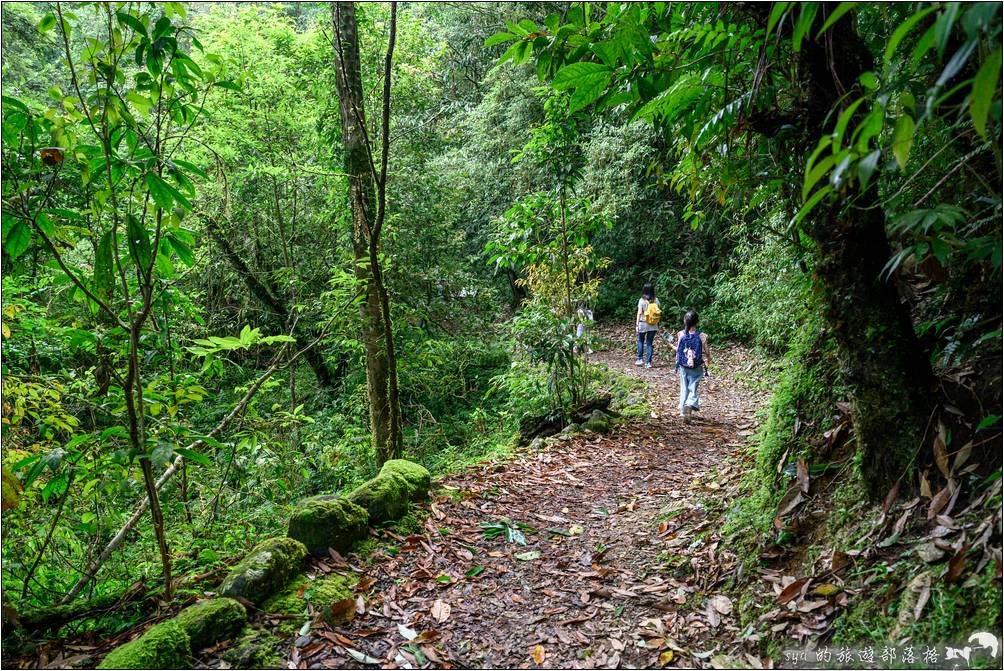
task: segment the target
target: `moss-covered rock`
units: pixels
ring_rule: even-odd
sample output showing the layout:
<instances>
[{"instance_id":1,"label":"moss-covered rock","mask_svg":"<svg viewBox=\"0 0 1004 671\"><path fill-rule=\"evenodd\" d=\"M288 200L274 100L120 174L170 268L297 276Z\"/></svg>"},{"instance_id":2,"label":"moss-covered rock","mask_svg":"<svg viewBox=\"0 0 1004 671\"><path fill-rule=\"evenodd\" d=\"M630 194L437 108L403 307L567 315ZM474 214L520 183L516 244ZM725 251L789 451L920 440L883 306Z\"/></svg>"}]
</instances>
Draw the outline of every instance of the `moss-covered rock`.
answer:
<instances>
[{"instance_id":1,"label":"moss-covered rock","mask_svg":"<svg viewBox=\"0 0 1004 671\"><path fill-rule=\"evenodd\" d=\"M303 575L293 578L285 589L262 604L262 610L267 613L279 613L289 615L307 615L307 605L312 604L314 612L319 612L325 621L333 625L345 624L354 614L355 609L352 588L358 582L354 577L335 574L331 574L313 580ZM295 628L299 629L300 623L292 622ZM349 606L348 601L353 601L353 605Z\"/></svg>"},{"instance_id":2,"label":"moss-covered rock","mask_svg":"<svg viewBox=\"0 0 1004 671\"><path fill-rule=\"evenodd\" d=\"M408 482L401 476L393 472L381 473L376 477L364 483L347 495L347 499L367 510L369 516L370 524L379 524L399 518L407 511L412 489Z\"/></svg>"},{"instance_id":3,"label":"moss-covered rock","mask_svg":"<svg viewBox=\"0 0 1004 671\"><path fill-rule=\"evenodd\" d=\"M300 503L293 512L288 525L288 536L304 544L309 552L319 556L325 554L329 547L341 553L347 552L353 543L367 536L369 516L367 510L347 499L325 496L308 499Z\"/></svg>"},{"instance_id":4,"label":"moss-covered rock","mask_svg":"<svg viewBox=\"0 0 1004 671\"><path fill-rule=\"evenodd\" d=\"M182 610L175 619L188 635L193 653L223 640L230 639L240 632L247 620L247 612L242 604L230 598L217 598L202 601Z\"/></svg>"},{"instance_id":5,"label":"moss-covered rock","mask_svg":"<svg viewBox=\"0 0 1004 671\"><path fill-rule=\"evenodd\" d=\"M239 563L235 567L223 582L220 588L220 595L228 597L242 597L256 604L260 603L283 588L300 570L307 555L307 548L301 543L293 538L270 538L257 546Z\"/></svg>"},{"instance_id":6,"label":"moss-covered rock","mask_svg":"<svg viewBox=\"0 0 1004 671\"><path fill-rule=\"evenodd\" d=\"M120 646L110 652L98 666L99 669L176 669L191 668L189 636L176 620L168 620L152 627L135 640Z\"/></svg>"},{"instance_id":7,"label":"moss-covered rock","mask_svg":"<svg viewBox=\"0 0 1004 671\"><path fill-rule=\"evenodd\" d=\"M427 469L419 464L403 459L395 459L385 462L380 472L381 475L392 474L398 475L408 483L412 500L419 500L427 497L431 484L431 474Z\"/></svg>"},{"instance_id":8,"label":"moss-covered rock","mask_svg":"<svg viewBox=\"0 0 1004 671\"><path fill-rule=\"evenodd\" d=\"M270 632L245 628L238 640L223 652L223 659L235 668L254 669L285 668L285 665L278 651L282 639Z\"/></svg>"},{"instance_id":9,"label":"moss-covered rock","mask_svg":"<svg viewBox=\"0 0 1004 671\"><path fill-rule=\"evenodd\" d=\"M611 427L611 418L600 410L594 410L588 419L583 425L584 429L598 433L606 433L610 431Z\"/></svg>"}]
</instances>

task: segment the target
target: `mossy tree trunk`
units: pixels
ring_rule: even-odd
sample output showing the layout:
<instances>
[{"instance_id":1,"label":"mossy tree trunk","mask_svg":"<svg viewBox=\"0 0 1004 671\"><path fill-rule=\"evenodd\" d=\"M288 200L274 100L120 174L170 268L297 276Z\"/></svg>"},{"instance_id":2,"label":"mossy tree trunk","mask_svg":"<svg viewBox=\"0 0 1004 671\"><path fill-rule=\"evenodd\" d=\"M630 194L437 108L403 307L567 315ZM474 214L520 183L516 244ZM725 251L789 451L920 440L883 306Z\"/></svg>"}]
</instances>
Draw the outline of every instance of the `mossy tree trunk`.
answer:
<instances>
[{"instance_id":1,"label":"mossy tree trunk","mask_svg":"<svg viewBox=\"0 0 1004 671\"><path fill-rule=\"evenodd\" d=\"M823 302L825 316L838 348L838 354L853 406L853 425L862 460L862 475L872 496L881 498L906 471L923 437L930 405L929 390L931 371L914 332L908 310L892 280L881 275L891 254L883 213L874 184L857 194L853 209L839 204L817 206L805 230L815 244L815 281ZM808 107L810 137L817 138L826 134L836 115L829 115L863 72L873 68L871 54L856 30L849 12L818 40L807 44L800 64L811 95ZM837 3L828 3L826 14L834 9Z\"/></svg>"},{"instance_id":2,"label":"mossy tree trunk","mask_svg":"<svg viewBox=\"0 0 1004 671\"><path fill-rule=\"evenodd\" d=\"M379 261L379 238L386 211L386 187L389 129L391 63L396 27L396 8L392 2L390 38L385 65L384 82L382 144L379 168L374 158L374 151L366 130L365 107L354 5L350 2L332 2L331 6L335 53L336 78L343 138L344 168L348 178L349 202L351 206L356 280L365 288L365 299L361 306L362 337L365 353L372 444L379 464L401 455L403 446L396 359L388 295Z\"/></svg>"}]
</instances>

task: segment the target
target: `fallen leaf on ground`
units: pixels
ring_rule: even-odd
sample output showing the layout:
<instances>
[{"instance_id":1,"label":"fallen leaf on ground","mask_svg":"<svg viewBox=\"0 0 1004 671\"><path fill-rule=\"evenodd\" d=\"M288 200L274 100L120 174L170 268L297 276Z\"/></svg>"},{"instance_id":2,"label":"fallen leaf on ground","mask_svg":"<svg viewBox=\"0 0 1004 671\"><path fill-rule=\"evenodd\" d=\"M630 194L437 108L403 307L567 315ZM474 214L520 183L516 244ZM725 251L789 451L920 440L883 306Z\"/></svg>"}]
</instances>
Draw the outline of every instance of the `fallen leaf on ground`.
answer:
<instances>
[{"instance_id":1,"label":"fallen leaf on ground","mask_svg":"<svg viewBox=\"0 0 1004 671\"><path fill-rule=\"evenodd\" d=\"M433 604L430 610L430 613L435 620L441 623L446 621L449 617L451 613L451 606L447 603L437 599Z\"/></svg>"}]
</instances>

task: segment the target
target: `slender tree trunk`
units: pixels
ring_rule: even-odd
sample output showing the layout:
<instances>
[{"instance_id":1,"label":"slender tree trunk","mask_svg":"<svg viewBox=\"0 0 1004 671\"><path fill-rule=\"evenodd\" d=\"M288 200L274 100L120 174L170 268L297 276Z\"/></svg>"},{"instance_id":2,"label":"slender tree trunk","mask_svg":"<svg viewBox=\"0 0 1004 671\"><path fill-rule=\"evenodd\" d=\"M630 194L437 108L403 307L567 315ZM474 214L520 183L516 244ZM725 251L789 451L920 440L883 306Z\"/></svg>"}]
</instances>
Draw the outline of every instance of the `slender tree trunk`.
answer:
<instances>
[{"instance_id":1,"label":"slender tree trunk","mask_svg":"<svg viewBox=\"0 0 1004 671\"><path fill-rule=\"evenodd\" d=\"M354 6L352 2L333 2L331 6L335 43L336 82L343 135L344 171L348 176L348 188L352 219L352 237L356 279L365 289L365 299L360 308L362 319L362 339L365 353L372 442L377 460L380 464L401 454L402 438L396 367L389 302L379 263L379 234L385 208L385 191L387 144L386 132L389 110L389 67L385 73L385 92L384 137L381 174L377 175L374 155L366 129L365 110ZM392 36L387 61L389 65L393 47L394 15L392 10Z\"/></svg>"}]
</instances>

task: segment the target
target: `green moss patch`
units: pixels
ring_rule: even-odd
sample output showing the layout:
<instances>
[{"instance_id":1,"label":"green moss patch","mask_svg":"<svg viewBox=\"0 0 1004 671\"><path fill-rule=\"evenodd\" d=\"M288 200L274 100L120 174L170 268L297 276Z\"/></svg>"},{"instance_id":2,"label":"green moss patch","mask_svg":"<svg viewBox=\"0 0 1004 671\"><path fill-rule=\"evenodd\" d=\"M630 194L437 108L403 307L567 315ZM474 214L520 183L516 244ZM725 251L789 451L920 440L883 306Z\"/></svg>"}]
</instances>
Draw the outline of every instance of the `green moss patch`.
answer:
<instances>
[{"instance_id":1,"label":"green moss patch","mask_svg":"<svg viewBox=\"0 0 1004 671\"><path fill-rule=\"evenodd\" d=\"M288 536L304 544L309 552L318 556L325 554L330 547L343 554L350 549L353 543L366 537L368 529L369 514L367 510L346 499L325 496L312 498L301 502L293 512L288 527Z\"/></svg>"},{"instance_id":2,"label":"green moss patch","mask_svg":"<svg viewBox=\"0 0 1004 671\"><path fill-rule=\"evenodd\" d=\"M347 495L347 499L367 510L371 524L380 524L399 518L407 511L412 489L407 480L393 472L383 473L361 485Z\"/></svg>"},{"instance_id":3,"label":"green moss patch","mask_svg":"<svg viewBox=\"0 0 1004 671\"><path fill-rule=\"evenodd\" d=\"M271 632L260 630L256 630L246 627L241 633L240 637L233 645L223 652L223 659L236 668L250 669L263 668L285 668L282 658L278 652L282 639Z\"/></svg>"},{"instance_id":4,"label":"green moss patch","mask_svg":"<svg viewBox=\"0 0 1004 671\"><path fill-rule=\"evenodd\" d=\"M242 604L230 598L216 598L199 602L181 611L175 619L189 637L192 652L197 651L210 646L220 641L232 638L242 629L247 620L247 612Z\"/></svg>"},{"instance_id":5,"label":"green moss patch","mask_svg":"<svg viewBox=\"0 0 1004 671\"><path fill-rule=\"evenodd\" d=\"M282 589L292 577L298 574L307 556L307 549L302 543L291 538L273 538L260 543L236 566L224 581L220 588L220 596L235 597L242 597L256 604L261 602Z\"/></svg>"},{"instance_id":6,"label":"green moss patch","mask_svg":"<svg viewBox=\"0 0 1004 671\"><path fill-rule=\"evenodd\" d=\"M394 474L399 476L408 483L412 500L418 500L427 497L431 483L431 474L427 469L419 464L403 459L395 459L385 462L380 472L381 475Z\"/></svg>"},{"instance_id":7,"label":"green moss patch","mask_svg":"<svg viewBox=\"0 0 1004 671\"><path fill-rule=\"evenodd\" d=\"M267 613L278 613L290 615L302 615L306 618L311 613L318 613L324 621L334 625L345 624L349 609L346 601L353 598L352 588L357 582L355 576L333 574L312 580L303 574L291 580L286 588L262 604L262 610ZM354 605L350 609L354 614Z\"/></svg>"},{"instance_id":8,"label":"green moss patch","mask_svg":"<svg viewBox=\"0 0 1004 671\"><path fill-rule=\"evenodd\" d=\"M137 639L120 646L109 653L97 668L104 669L174 669L191 668L190 655L190 641L188 635L179 623L174 620L168 620L152 627Z\"/></svg>"}]
</instances>

